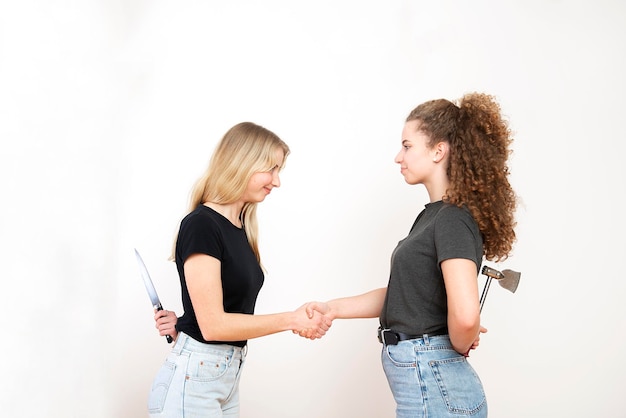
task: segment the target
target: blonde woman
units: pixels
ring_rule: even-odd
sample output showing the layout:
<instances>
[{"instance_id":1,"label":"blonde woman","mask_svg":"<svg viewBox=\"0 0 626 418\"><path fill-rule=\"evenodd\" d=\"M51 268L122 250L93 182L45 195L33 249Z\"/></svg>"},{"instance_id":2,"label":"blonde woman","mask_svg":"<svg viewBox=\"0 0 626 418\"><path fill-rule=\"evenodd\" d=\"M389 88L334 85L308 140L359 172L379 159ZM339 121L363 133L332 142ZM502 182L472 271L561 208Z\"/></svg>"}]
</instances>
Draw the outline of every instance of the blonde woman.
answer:
<instances>
[{"instance_id":1,"label":"blonde woman","mask_svg":"<svg viewBox=\"0 0 626 418\"><path fill-rule=\"evenodd\" d=\"M154 380L148 402L150 417L239 417L239 398L238 385L246 354L247 340L279 332L304 330L311 339L323 337L332 322L318 312L308 316L303 307L293 312L262 315L254 315L256 299L264 280L258 245L256 208L280 183L279 174L289 153L289 147L274 133L253 123L245 122L234 126L225 134L215 150L206 171L193 188L188 213L181 222L173 253L180 280L184 313L179 319L173 312L159 312L154 316L162 335L171 334L176 343Z\"/></svg>"}]
</instances>

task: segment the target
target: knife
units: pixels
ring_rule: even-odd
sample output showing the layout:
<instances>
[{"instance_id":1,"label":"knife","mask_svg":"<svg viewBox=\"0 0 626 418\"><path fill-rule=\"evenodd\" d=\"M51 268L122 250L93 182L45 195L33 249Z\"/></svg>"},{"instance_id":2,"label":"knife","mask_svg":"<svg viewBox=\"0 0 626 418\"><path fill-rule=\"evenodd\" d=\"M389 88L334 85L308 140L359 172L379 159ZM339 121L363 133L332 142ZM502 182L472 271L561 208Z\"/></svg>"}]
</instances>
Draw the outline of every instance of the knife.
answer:
<instances>
[{"instance_id":1,"label":"knife","mask_svg":"<svg viewBox=\"0 0 626 418\"><path fill-rule=\"evenodd\" d=\"M158 311L163 310L163 308L160 301L147 269L144 262L142 258L135 248L135 253L140 272L150 299L152 303L154 309ZM170 335L166 335L167 342L170 343L174 340L172 338Z\"/></svg>"}]
</instances>

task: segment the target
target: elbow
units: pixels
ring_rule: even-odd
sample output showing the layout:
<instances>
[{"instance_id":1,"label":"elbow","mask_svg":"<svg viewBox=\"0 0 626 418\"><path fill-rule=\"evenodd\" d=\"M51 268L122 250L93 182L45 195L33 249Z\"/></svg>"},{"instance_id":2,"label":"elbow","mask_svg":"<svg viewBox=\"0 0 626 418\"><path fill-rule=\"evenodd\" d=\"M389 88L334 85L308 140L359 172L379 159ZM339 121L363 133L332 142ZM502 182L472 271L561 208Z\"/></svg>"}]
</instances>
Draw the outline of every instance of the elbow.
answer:
<instances>
[{"instance_id":1,"label":"elbow","mask_svg":"<svg viewBox=\"0 0 626 418\"><path fill-rule=\"evenodd\" d=\"M217 338L211 333L207 331L201 329L201 333L202 337L205 341L218 341L218 338Z\"/></svg>"},{"instance_id":2,"label":"elbow","mask_svg":"<svg viewBox=\"0 0 626 418\"><path fill-rule=\"evenodd\" d=\"M225 337L224 332L220 328L220 327L215 324L210 325L206 324L199 323L199 326L202 337L205 341L224 341Z\"/></svg>"},{"instance_id":3,"label":"elbow","mask_svg":"<svg viewBox=\"0 0 626 418\"><path fill-rule=\"evenodd\" d=\"M449 326L449 332L450 336L453 341L459 341L463 345L472 343L479 332L480 324L478 321L466 321L455 324L454 326Z\"/></svg>"},{"instance_id":4,"label":"elbow","mask_svg":"<svg viewBox=\"0 0 626 418\"><path fill-rule=\"evenodd\" d=\"M202 337L205 341L231 341L233 336L229 336L223 332L219 332L214 329L212 330L208 330L206 331L201 329L201 333Z\"/></svg>"},{"instance_id":5,"label":"elbow","mask_svg":"<svg viewBox=\"0 0 626 418\"><path fill-rule=\"evenodd\" d=\"M452 328L456 330L457 332L462 333L468 333L473 334L478 332L480 325L480 317L473 318L471 317L465 317L467 318L462 318L455 321L455 325Z\"/></svg>"},{"instance_id":6,"label":"elbow","mask_svg":"<svg viewBox=\"0 0 626 418\"><path fill-rule=\"evenodd\" d=\"M212 328L200 326L200 329L202 337L205 341L217 341L218 339L215 334L214 330L210 329Z\"/></svg>"},{"instance_id":7,"label":"elbow","mask_svg":"<svg viewBox=\"0 0 626 418\"><path fill-rule=\"evenodd\" d=\"M199 329L203 339L206 341L228 341L228 332L233 327L228 326L229 322L227 316L222 312L206 312L200 313L196 312L196 317Z\"/></svg>"},{"instance_id":8,"label":"elbow","mask_svg":"<svg viewBox=\"0 0 626 418\"><path fill-rule=\"evenodd\" d=\"M463 333L470 333L477 332L480 326L480 313L478 309L457 309L448 311L448 326L450 331L454 330Z\"/></svg>"},{"instance_id":9,"label":"elbow","mask_svg":"<svg viewBox=\"0 0 626 418\"><path fill-rule=\"evenodd\" d=\"M470 316L456 319L449 319L448 324L450 339L455 350L460 353L466 353L469 349L478 335L480 327L480 316L475 317Z\"/></svg>"}]
</instances>

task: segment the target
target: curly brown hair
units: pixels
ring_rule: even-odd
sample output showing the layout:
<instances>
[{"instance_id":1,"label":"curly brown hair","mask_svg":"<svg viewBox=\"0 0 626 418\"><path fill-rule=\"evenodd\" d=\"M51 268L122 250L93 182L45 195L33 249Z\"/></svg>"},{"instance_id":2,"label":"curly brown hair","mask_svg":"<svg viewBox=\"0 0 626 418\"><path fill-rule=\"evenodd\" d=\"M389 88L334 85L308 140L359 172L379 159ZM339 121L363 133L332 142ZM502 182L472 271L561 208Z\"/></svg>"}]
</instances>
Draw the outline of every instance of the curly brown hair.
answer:
<instances>
[{"instance_id":1,"label":"curly brown hair","mask_svg":"<svg viewBox=\"0 0 626 418\"><path fill-rule=\"evenodd\" d=\"M458 106L445 99L432 100L421 104L410 113L406 121L419 120L419 129L430 137L430 147L442 140L450 144L450 157L447 172L450 183L443 200L454 205L468 208L482 233L484 242L483 251L486 259L497 262L506 259L510 254L516 238L514 213L517 205L517 197L508 180L509 171L507 160L511 152L509 148L513 140L507 123L502 117L499 105L492 96L480 93L465 94L458 102Z\"/></svg>"}]
</instances>

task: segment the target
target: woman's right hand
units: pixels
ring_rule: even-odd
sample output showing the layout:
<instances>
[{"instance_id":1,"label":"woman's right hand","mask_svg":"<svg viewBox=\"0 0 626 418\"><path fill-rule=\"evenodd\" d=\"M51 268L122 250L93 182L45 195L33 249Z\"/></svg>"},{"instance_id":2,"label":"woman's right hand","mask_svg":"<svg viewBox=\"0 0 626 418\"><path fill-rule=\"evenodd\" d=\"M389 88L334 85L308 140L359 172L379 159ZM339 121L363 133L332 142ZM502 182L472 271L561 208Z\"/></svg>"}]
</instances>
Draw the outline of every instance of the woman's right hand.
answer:
<instances>
[{"instance_id":1,"label":"woman's right hand","mask_svg":"<svg viewBox=\"0 0 626 418\"><path fill-rule=\"evenodd\" d=\"M329 304L325 302L313 301L305 304L304 306L307 313L310 317L316 312L318 312L324 315L328 315L330 312L330 308Z\"/></svg>"},{"instance_id":2,"label":"woman's right hand","mask_svg":"<svg viewBox=\"0 0 626 418\"><path fill-rule=\"evenodd\" d=\"M322 338L329 329L332 324L332 320L326 315L325 315L318 310L313 310L307 309L308 303L295 310L297 321L293 329L293 333L312 340Z\"/></svg>"},{"instance_id":3,"label":"woman's right hand","mask_svg":"<svg viewBox=\"0 0 626 418\"><path fill-rule=\"evenodd\" d=\"M154 318L156 323L156 327L159 332L159 335L164 336L170 335L175 342L178 332L175 327L178 319L174 311L159 310L155 312Z\"/></svg>"}]
</instances>

